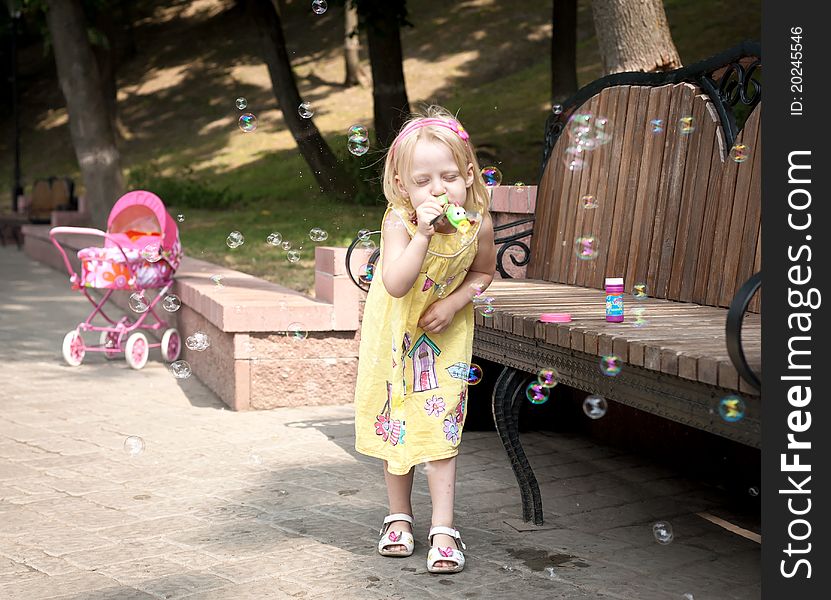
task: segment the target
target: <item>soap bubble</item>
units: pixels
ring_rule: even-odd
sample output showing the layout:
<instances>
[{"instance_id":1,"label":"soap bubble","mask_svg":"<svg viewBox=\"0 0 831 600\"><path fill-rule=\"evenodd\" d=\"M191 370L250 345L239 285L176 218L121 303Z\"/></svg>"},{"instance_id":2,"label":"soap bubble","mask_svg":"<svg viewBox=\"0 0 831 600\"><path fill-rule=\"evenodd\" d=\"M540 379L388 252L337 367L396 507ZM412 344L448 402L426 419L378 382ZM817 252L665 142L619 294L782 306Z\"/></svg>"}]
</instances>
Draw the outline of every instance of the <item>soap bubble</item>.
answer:
<instances>
[{"instance_id":1,"label":"soap bubble","mask_svg":"<svg viewBox=\"0 0 831 600\"><path fill-rule=\"evenodd\" d=\"M758 496L760 492L758 488L759 487L754 486L750 487L748 491L749 495L753 497L757 497Z\"/></svg>"},{"instance_id":2,"label":"soap bubble","mask_svg":"<svg viewBox=\"0 0 831 600\"><path fill-rule=\"evenodd\" d=\"M308 332L301 323L295 322L288 325L286 332L286 336L291 338L294 341L300 341L306 339L308 336Z\"/></svg>"},{"instance_id":3,"label":"soap bubble","mask_svg":"<svg viewBox=\"0 0 831 600\"><path fill-rule=\"evenodd\" d=\"M650 121L651 133L655 134L664 132L664 121L661 119L654 119Z\"/></svg>"},{"instance_id":4,"label":"soap bubble","mask_svg":"<svg viewBox=\"0 0 831 600\"><path fill-rule=\"evenodd\" d=\"M679 132L682 134L688 134L692 133L695 129L693 116L686 116L679 119Z\"/></svg>"},{"instance_id":5,"label":"soap bubble","mask_svg":"<svg viewBox=\"0 0 831 600\"><path fill-rule=\"evenodd\" d=\"M361 283L368 284L372 282L374 275L374 270L375 266L372 264L366 264L359 268L359 280Z\"/></svg>"},{"instance_id":6,"label":"soap bubble","mask_svg":"<svg viewBox=\"0 0 831 600\"><path fill-rule=\"evenodd\" d=\"M369 239L364 241L361 241L361 245L362 249L366 251L370 251L370 252L375 250L377 246L373 239Z\"/></svg>"},{"instance_id":7,"label":"soap bubble","mask_svg":"<svg viewBox=\"0 0 831 600\"><path fill-rule=\"evenodd\" d=\"M371 238L371 231L367 229L362 229L358 231L357 236L360 241L363 242L369 241Z\"/></svg>"},{"instance_id":8,"label":"soap bubble","mask_svg":"<svg viewBox=\"0 0 831 600\"><path fill-rule=\"evenodd\" d=\"M155 263L159 261L162 257L160 244L156 243L150 243L145 246L140 252L140 256L146 261L151 263Z\"/></svg>"},{"instance_id":9,"label":"soap bubble","mask_svg":"<svg viewBox=\"0 0 831 600\"><path fill-rule=\"evenodd\" d=\"M552 106L552 110L553 114L560 115L563 111L563 106L560 104L553 104Z\"/></svg>"},{"instance_id":10,"label":"soap bubble","mask_svg":"<svg viewBox=\"0 0 831 600\"><path fill-rule=\"evenodd\" d=\"M311 240L316 242L325 241L328 237L328 232L318 227L310 229L309 236Z\"/></svg>"},{"instance_id":11,"label":"soap bubble","mask_svg":"<svg viewBox=\"0 0 831 600\"><path fill-rule=\"evenodd\" d=\"M242 97L238 97L235 102L236 106L239 110L244 110L247 106L247 102L246 98Z\"/></svg>"},{"instance_id":12,"label":"soap bubble","mask_svg":"<svg viewBox=\"0 0 831 600\"><path fill-rule=\"evenodd\" d=\"M719 413L723 420L731 423L740 421L745 415L746 409L746 405L743 399L736 395L728 395L721 399L718 407Z\"/></svg>"},{"instance_id":13,"label":"soap bubble","mask_svg":"<svg viewBox=\"0 0 831 600\"><path fill-rule=\"evenodd\" d=\"M672 542L674 537L673 530L671 524L667 522L660 521L653 524L653 535L656 541L662 544L668 544Z\"/></svg>"},{"instance_id":14,"label":"soap bubble","mask_svg":"<svg viewBox=\"0 0 831 600\"><path fill-rule=\"evenodd\" d=\"M569 135L573 137L585 134L592 130L594 115L590 112L576 112L568 119L567 126L567 131Z\"/></svg>"},{"instance_id":15,"label":"soap bubble","mask_svg":"<svg viewBox=\"0 0 831 600\"><path fill-rule=\"evenodd\" d=\"M312 107L310 102L304 100L298 107L298 113L302 118L307 119L311 118L314 114Z\"/></svg>"},{"instance_id":16,"label":"soap bubble","mask_svg":"<svg viewBox=\"0 0 831 600\"><path fill-rule=\"evenodd\" d=\"M559 375L556 369L552 367L546 367L539 370L537 374L537 379L539 384L546 388L551 388L557 385Z\"/></svg>"},{"instance_id":17,"label":"soap bubble","mask_svg":"<svg viewBox=\"0 0 831 600\"><path fill-rule=\"evenodd\" d=\"M251 113L245 113L239 117L238 123L239 127L243 132L248 133L253 132L257 129L258 123L257 117Z\"/></svg>"},{"instance_id":18,"label":"soap bubble","mask_svg":"<svg viewBox=\"0 0 831 600\"><path fill-rule=\"evenodd\" d=\"M634 326L639 328L648 325L648 321L645 316L646 309L643 307L636 307L632 310L635 320L633 323Z\"/></svg>"},{"instance_id":19,"label":"soap bubble","mask_svg":"<svg viewBox=\"0 0 831 600\"><path fill-rule=\"evenodd\" d=\"M367 153L369 149L369 139L355 136L350 136L347 143L347 147L350 153L356 156L361 156Z\"/></svg>"},{"instance_id":20,"label":"soap bubble","mask_svg":"<svg viewBox=\"0 0 831 600\"><path fill-rule=\"evenodd\" d=\"M287 253L287 258L288 262L292 263L296 263L301 259L301 255L299 251L297 250L289 250Z\"/></svg>"},{"instance_id":21,"label":"soap bubble","mask_svg":"<svg viewBox=\"0 0 831 600\"><path fill-rule=\"evenodd\" d=\"M364 125L358 124L353 124L349 129L347 133L348 137L363 138L368 138L368 129Z\"/></svg>"},{"instance_id":22,"label":"soap bubble","mask_svg":"<svg viewBox=\"0 0 831 600\"><path fill-rule=\"evenodd\" d=\"M587 236L582 236L575 239L574 248L577 258L581 260L592 260L598 257L598 244L596 238L593 236L589 235Z\"/></svg>"},{"instance_id":23,"label":"soap bubble","mask_svg":"<svg viewBox=\"0 0 831 600\"><path fill-rule=\"evenodd\" d=\"M583 169L585 165L585 161L581 158L572 158L566 160L566 168L570 171L578 171Z\"/></svg>"},{"instance_id":24,"label":"soap bubble","mask_svg":"<svg viewBox=\"0 0 831 600\"><path fill-rule=\"evenodd\" d=\"M268 235L266 240L269 245L275 246L279 246L282 241L282 237L281 233L277 232L273 232Z\"/></svg>"},{"instance_id":25,"label":"soap bubble","mask_svg":"<svg viewBox=\"0 0 831 600\"><path fill-rule=\"evenodd\" d=\"M144 451L146 446L144 441L141 437L135 436L128 436L123 443L123 450L132 457L138 456L140 454Z\"/></svg>"},{"instance_id":26,"label":"soap bubble","mask_svg":"<svg viewBox=\"0 0 831 600\"><path fill-rule=\"evenodd\" d=\"M648 289L646 283L635 283L632 290L632 295L634 299L641 300L648 298Z\"/></svg>"},{"instance_id":27,"label":"soap bubble","mask_svg":"<svg viewBox=\"0 0 831 600\"><path fill-rule=\"evenodd\" d=\"M185 344L188 349L199 351L205 351L210 345L210 338L204 332L198 331L186 338Z\"/></svg>"},{"instance_id":28,"label":"soap bubble","mask_svg":"<svg viewBox=\"0 0 831 600\"><path fill-rule=\"evenodd\" d=\"M242 233L238 231L233 231L226 237L226 243L230 249L236 248L240 246L244 243L245 239Z\"/></svg>"},{"instance_id":29,"label":"soap bubble","mask_svg":"<svg viewBox=\"0 0 831 600\"><path fill-rule=\"evenodd\" d=\"M185 379L190 377L192 373L191 367L187 361L181 360L177 360L169 365L169 368L172 374L178 379Z\"/></svg>"},{"instance_id":30,"label":"soap bubble","mask_svg":"<svg viewBox=\"0 0 831 600\"><path fill-rule=\"evenodd\" d=\"M173 294L169 294L165 296L162 302L162 305L165 310L169 312L174 312L178 311L181 307L181 300L177 295Z\"/></svg>"},{"instance_id":31,"label":"soap bubble","mask_svg":"<svg viewBox=\"0 0 831 600\"><path fill-rule=\"evenodd\" d=\"M319 15L323 14L327 11L328 7L326 0L313 0L312 5L312 10L315 14Z\"/></svg>"},{"instance_id":32,"label":"soap bubble","mask_svg":"<svg viewBox=\"0 0 831 600\"><path fill-rule=\"evenodd\" d=\"M590 419L598 419L604 416L607 411L607 402L604 397L597 395L588 395L583 402L583 411Z\"/></svg>"},{"instance_id":33,"label":"soap bubble","mask_svg":"<svg viewBox=\"0 0 831 600\"><path fill-rule=\"evenodd\" d=\"M537 382L531 382L526 389L526 396L532 404L544 404L549 398L549 388L545 387Z\"/></svg>"},{"instance_id":34,"label":"soap bubble","mask_svg":"<svg viewBox=\"0 0 831 600\"><path fill-rule=\"evenodd\" d=\"M526 184L523 182L519 181L514 184L514 185L513 189L515 193L521 193L527 190Z\"/></svg>"},{"instance_id":35,"label":"soap bubble","mask_svg":"<svg viewBox=\"0 0 831 600\"><path fill-rule=\"evenodd\" d=\"M617 355L611 354L601 357L600 362L600 369L603 374L610 377L617 376L621 371L623 362Z\"/></svg>"},{"instance_id":36,"label":"soap bubble","mask_svg":"<svg viewBox=\"0 0 831 600\"><path fill-rule=\"evenodd\" d=\"M694 600L694 595L691 593L686 593L682 595L683 600Z\"/></svg>"},{"instance_id":37,"label":"soap bubble","mask_svg":"<svg viewBox=\"0 0 831 600\"><path fill-rule=\"evenodd\" d=\"M485 317L492 317L495 311L495 309L492 304L488 303L482 303L475 306L478 313Z\"/></svg>"},{"instance_id":38,"label":"soap bubble","mask_svg":"<svg viewBox=\"0 0 831 600\"><path fill-rule=\"evenodd\" d=\"M584 209L593 209L598 207L598 203L594 195L589 194L585 195L581 198L581 204Z\"/></svg>"},{"instance_id":39,"label":"soap bubble","mask_svg":"<svg viewBox=\"0 0 831 600\"><path fill-rule=\"evenodd\" d=\"M130 295L128 300L128 304L133 311L137 313L142 313L146 312L149 308L149 304L145 297L143 292L135 292Z\"/></svg>"},{"instance_id":40,"label":"soap bubble","mask_svg":"<svg viewBox=\"0 0 831 600\"><path fill-rule=\"evenodd\" d=\"M218 274L214 274L216 275L211 275L210 279L218 288L222 288L223 286L222 282L223 276Z\"/></svg>"},{"instance_id":41,"label":"soap bubble","mask_svg":"<svg viewBox=\"0 0 831 600\"><path fill-rule=\"evenodd\" d=\"M177 221L180 223L185 221L185 216L182 214L178 214L177 217Z\"/></svg>"},{"instance_id":42,"label":"soap bubble","mask_svg":"<svg viewBox=\"0 0 831 600\"><path fill-rule=\"evenodd\" d=\"M483 372L480 366L474 363L470 363L469 365L467 381L468 385L476 385L481 381L483 376Z\"/></svg>"},{"instance_id":43,"label":"soap bubble","mask_svg":"<svg viewBox=\"0 0 831 600\"><path fill-rule=\"evenodd\" d=\"M484 182L487 187L494 187L500 185L502 180L502 173L497 167L493 166L487 166L482 168L481 172Z\"/></svg>"},{"instance_id":44,"label":"soap bubble","mask_svg":"<svg viewBox=\"0 0 831 600\"><path fill-rule=\"evenodd\" d=\"M750 148L747 144L741 143L735 143L731 149L730 154L730 158L737 163L741 163L746 161L749 157L750 153Z\"/></svg>"}]
</instances>

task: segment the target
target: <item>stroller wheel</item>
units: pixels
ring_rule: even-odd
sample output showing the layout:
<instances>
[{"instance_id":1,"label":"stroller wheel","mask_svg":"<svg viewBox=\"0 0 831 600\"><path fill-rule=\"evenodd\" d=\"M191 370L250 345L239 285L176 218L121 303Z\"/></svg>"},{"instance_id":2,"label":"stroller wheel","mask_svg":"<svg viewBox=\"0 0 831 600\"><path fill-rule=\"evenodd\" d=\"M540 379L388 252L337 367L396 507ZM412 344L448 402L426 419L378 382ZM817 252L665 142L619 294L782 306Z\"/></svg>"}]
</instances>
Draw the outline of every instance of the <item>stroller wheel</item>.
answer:
<instances>
[{"instance_id":1,"label":"stroller wheel","mask_svg":"<svg viewBox=\"0 0 831 600\"><path fill-rule=\"evenodd\" d=\"M125 357L127 362L130 367L137 370L143 368L147 361L149 354L149 346L147 338L142 332L135 332L129 336L125 345Z\"/></svg>"},{"instance_id":2,"label":"stroller wheel","mask_svg":"<svg viewBox=\"0 0 831 600\"><path fill-rule=\"evenodd\" d=\"M176 361L179 357L181 352L181 338L179 332L174 328L170 328L165 331L161 340L161 351L163 359L168 362Z\"/></svg>"},{"instance_id":3,"label":"stroller wheel","mask_svg":"<svg viewBox=\"0 0 831 600\"><path fill-rule=\"evenodd\" d=\"M83 361L85 354L85 345L82 337L76 329L67 333L64 338L62 346L62 352L64 359L69 366L79 366Z\"/></svg>"},{"instance_id":4,"label":"stroller wheel","mask_svg":"<svg viewBox=\"0 0 831 600\"><path fill-rule=\"evenodd\" d=\"M105 349L103 353L107 359L112 360L117 358L122 348L121 345L122 335L118 333L112 332L102 331L99 340L100 345Z\"/></svg>"}]
</instances>

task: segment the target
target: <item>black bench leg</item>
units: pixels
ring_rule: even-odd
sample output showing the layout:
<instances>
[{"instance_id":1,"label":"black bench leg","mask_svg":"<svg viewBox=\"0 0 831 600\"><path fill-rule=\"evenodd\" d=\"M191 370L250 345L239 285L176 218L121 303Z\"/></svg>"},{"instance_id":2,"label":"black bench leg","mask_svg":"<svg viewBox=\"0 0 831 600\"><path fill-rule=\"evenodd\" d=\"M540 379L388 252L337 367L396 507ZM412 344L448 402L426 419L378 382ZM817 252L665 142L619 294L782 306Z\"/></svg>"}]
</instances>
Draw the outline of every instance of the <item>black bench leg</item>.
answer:
<instances>
[{"instance_id":1,"label":"black bench leg","mask_svg":"<svg viewBox=\"0 0 831 600\"><path fill-rule=\"evenodd\" d=\"M510 367L504 367L495 384L492 403L495 426L507 453L521 492L524 522L533 521L535 525L543 525L543 512L539 486L519 440L518 419L519 411L524 394L524 384L527 376Z\"/></svg>"}]
</instances>

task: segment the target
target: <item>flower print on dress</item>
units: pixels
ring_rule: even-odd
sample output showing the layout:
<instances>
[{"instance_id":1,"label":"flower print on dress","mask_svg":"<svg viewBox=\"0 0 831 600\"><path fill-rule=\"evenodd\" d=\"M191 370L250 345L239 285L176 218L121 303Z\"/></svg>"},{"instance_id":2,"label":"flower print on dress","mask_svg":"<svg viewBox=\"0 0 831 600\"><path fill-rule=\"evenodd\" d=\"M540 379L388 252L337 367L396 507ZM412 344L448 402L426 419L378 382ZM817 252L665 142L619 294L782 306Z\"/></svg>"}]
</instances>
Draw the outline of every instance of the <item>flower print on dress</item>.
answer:
<instances>
[{"instance_id":1,"label":"flower print on dress","mask_svg":"<svg viewBox=\"0 0 831 600\"><path fill-rule=\"evenodd\" d=\"M391 428L391 424L389 416L383 414L379 414L376 418L375 426L376 434L382 437L383 441L387 441L389 438Z\"/></svg>"},{"instance_id":2,"label":"flower print on dress","mask_svg":"<svg viewBox=\"0 0 831 600\"><path fill-rule=\"evenodd\" d=\"M431 398L427 399L425 403L424 408L428 415L438 417L440 417L445 411L446 406L443 397L438 397L434 395Z\"/></svg>"},{"instance_id":3,"label":"flower print on dress","mask_svg":"<svg viewBox=\"0 0 831 600\"><path fill-rule=\"evenodd\" d=\"M444 432L447 440L451 442L451 444L456 445L459 440L459 427L456 419L454 415L448 415L444 420Z\"/></svg>"}]
</instances>

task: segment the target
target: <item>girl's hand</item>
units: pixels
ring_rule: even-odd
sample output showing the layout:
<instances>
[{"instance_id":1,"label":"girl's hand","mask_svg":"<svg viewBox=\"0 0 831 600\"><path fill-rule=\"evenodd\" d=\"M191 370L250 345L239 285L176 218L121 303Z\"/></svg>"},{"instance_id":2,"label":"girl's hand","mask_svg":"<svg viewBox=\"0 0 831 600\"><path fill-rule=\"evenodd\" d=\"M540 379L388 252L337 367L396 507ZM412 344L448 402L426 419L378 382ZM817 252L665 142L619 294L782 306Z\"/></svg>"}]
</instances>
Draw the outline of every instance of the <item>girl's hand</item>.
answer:
<instances>
[{"instance_id":1,"label":"girl's hand","mask_svg":"<svg viewBox=\"0 0 831 600\"><path fill-rule=\"evenodd\" d=\"M456 312L451 303L446 301L448 299L440 299L429 306L418 322L418 326L428 333L440 333L445 330L452 321Z\"/></svg>"},{"instance_id":2,"label":"girl's hand","mask_svg":"<svg viewBox=\"0 0 831 600\"><path fill-rule=\"evenodd\" d=\"M428 237L432 237L435 233L435 229L431 222L438 216L444 213L444 207L435 200L429 199L420 204L416 209L418 232Z\"/></svg>"}]
</instances>

